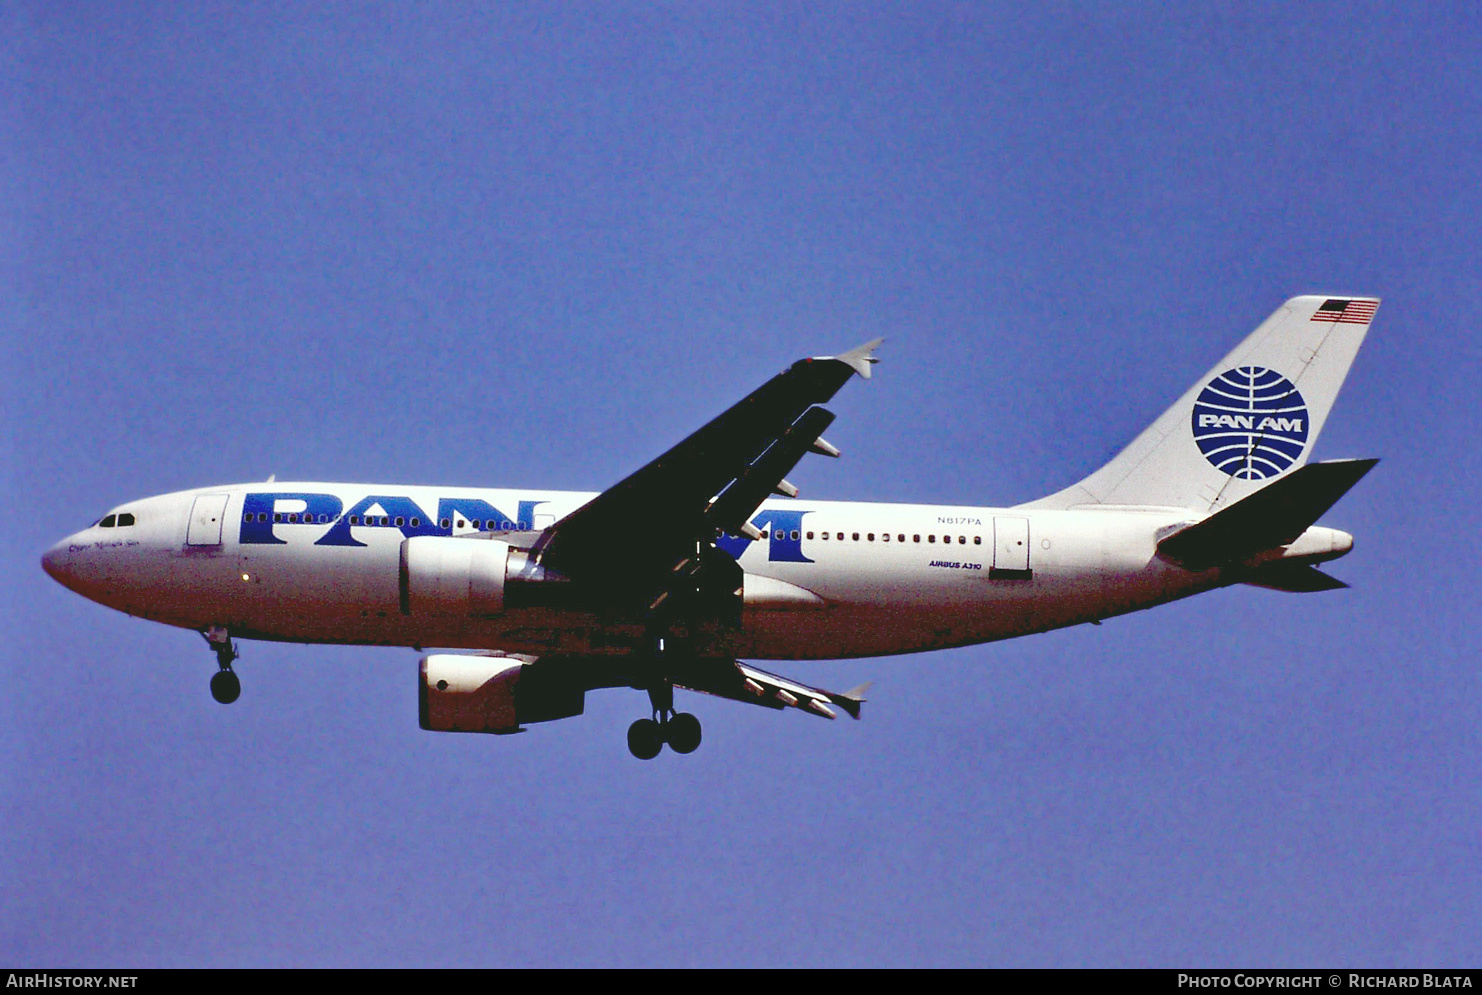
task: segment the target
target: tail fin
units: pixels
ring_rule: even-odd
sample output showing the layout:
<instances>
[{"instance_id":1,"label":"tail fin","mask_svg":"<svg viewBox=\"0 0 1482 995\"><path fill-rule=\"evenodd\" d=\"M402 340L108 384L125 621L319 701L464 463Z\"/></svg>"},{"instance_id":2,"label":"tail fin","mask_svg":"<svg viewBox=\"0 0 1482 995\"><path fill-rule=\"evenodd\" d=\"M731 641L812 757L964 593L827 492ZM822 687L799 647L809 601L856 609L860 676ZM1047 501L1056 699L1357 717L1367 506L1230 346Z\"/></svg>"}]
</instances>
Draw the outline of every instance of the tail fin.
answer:
<instances>
[{"instance_id":1,"label":"tail fin","mask_svg":"<svg viewBox=\"0 0 1482 995\"><path fill-rule=\"evenodd\" d=\"M1193 386L1112 461L1073 486L1022 507L1062 509L1082 505L1106 504L1178 507L1205 512L1231 504L1305 464L1380 302L1374 298L1303 296L1289 300Z\"/></svg>"}]
</instances>

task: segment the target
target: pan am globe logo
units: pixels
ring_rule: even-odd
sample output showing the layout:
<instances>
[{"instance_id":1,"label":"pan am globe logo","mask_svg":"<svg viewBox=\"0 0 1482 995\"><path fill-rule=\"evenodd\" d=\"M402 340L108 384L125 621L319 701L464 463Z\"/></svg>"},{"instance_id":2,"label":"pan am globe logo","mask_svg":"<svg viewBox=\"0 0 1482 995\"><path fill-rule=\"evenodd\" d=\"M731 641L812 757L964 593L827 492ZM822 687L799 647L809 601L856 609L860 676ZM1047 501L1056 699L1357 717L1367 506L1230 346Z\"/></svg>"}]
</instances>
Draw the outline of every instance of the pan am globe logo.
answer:
<instances>
[{"instance_id":1,"label":"pan am globe logo","mask_svg":"<svg viewBox=\"0 0 1482 995\"><path fill-rule=\"evenodd\" d=\"M1209 382L1194 403L1192 417L1193 436L1201 452L1217 469L1239 479L1259 480L1281 474L1299 458L1307 442L1309 422L1308 408L1294 384L1273 370L1257 366L1244 366L1229 370Z\"/></svg>"}]
</instances>

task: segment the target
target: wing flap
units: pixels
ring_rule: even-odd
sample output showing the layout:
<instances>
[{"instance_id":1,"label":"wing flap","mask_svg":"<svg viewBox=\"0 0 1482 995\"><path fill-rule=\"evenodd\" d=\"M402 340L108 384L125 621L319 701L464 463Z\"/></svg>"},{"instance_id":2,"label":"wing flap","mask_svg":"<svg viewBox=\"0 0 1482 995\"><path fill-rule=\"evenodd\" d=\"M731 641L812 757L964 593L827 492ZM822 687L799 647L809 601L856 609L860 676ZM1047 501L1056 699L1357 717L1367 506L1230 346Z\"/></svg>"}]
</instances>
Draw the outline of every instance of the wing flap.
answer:
<instances>
[{"instance_id":1,"label":"wing flap","mask_svg":"<svg viewBox=\"0 0 1482 995\"><path fill-rule=\"evenodd\" d=\"M840 707L852 717L858 719L869 683L841 694L812 687L736 661L732 667L711 669L701 673L685 674L674 679L675 686L698 692L777 709L790 707L831 719L836 717L831 705Z\"/></svg>"},{"instance_id":2,"label":"wing flap","mask_svg":"<svg viewBox=\"0 0 1482 995\"><path fill-rule=\"evenodd\" d=\"M821 407L816 406L807 410L754 462L745 468L723 493L719 495L706 511L706 519L714 527L733 534L740 534L742 527L765 499L785 482L785 474L792 470L834 419L834 414ZM798 490L788 483L793 497Z\"/></svg>"}]
</instances>

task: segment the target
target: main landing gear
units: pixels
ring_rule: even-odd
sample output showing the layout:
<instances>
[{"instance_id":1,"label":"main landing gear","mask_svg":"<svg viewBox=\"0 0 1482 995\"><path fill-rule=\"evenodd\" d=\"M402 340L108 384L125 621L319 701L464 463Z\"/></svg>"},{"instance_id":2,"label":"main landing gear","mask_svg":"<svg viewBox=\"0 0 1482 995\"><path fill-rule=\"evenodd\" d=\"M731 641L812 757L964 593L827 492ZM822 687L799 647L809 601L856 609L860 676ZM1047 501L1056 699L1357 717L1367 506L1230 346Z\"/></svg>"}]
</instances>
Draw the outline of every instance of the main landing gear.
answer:
<instances>
[{"instance_id":1,"label":"main landing gear","mask_svg":"<svg viewBox=\"0 0 1482 995\"><path fill-rule=\"evenodd\" d=\"M213 625L202 633L216 654L219 670L212 677L210 682L211 694L216 701L223 704L229 704L235 701L240 695L241 688L239 679L231 668L232 662L239 658L239 653L226 628Z\"/></svg>"},{"instance_id":2,"label":"main landing gear","mask_svg":"<svg viewBox=\"0 0 1482 995\"><path fill-rule=\"evenodd\" d=\"M648 688L654 717L635 721L628 730L628 747L635 757L646 760L656 757L666 742L676 753L687 754L693 752L700 744L702 736L701 724L695 716L689 713L676 713L673 708L673 687L666 682Z\"/></svg>"}]
</instances>

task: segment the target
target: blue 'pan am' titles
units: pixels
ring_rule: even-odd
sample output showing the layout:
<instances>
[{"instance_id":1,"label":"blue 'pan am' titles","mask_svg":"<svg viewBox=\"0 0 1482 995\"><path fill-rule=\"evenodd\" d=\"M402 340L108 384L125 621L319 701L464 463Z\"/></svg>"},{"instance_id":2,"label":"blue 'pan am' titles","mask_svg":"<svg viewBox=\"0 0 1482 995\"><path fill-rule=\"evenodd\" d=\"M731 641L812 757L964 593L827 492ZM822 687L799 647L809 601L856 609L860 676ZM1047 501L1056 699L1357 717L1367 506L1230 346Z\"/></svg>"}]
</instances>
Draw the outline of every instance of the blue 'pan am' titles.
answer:
<instances>
[{"instance_id":1,"label":"blue 'pan am' titles","mask_svg":"<svg viewBox=\"0 0 1482 995\"><path fill-rule=\"evenodd\" d=\"M1309 419L1306 403L1293 383L1273 370L1257 366L1245 366L1230 370L1213 379L1198 396L1192 410L1192 429L1195 442L1212 465L1229 475L1242 479L1263 479L1280 474L1299 458L1307 443Z\"/></svg>"}]
</instances>

